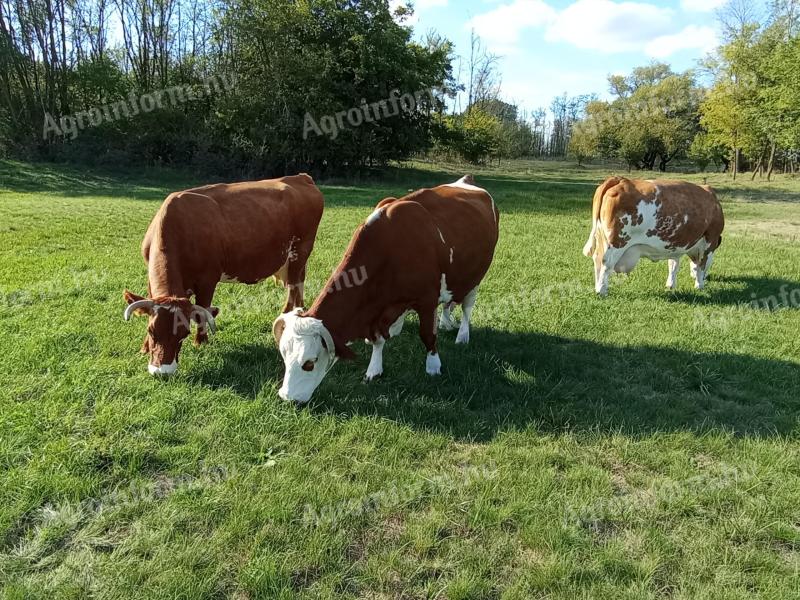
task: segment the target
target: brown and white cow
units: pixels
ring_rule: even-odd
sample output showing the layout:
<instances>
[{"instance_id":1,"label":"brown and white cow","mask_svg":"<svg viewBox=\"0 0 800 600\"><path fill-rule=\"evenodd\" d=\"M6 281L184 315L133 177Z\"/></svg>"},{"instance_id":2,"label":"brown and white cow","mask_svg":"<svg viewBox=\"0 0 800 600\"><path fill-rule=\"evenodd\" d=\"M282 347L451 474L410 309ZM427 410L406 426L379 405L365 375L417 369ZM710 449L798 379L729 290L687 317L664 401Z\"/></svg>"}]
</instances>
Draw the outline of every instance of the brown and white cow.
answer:
<instances>
[{"instance_id":1,"label":"brown and white cow","mask_svg":"<svg viewBox=\"0 0 800 600\"><path fill-rule=\"evenodd\" d=\"M302 174L273 180L211 185L169 194L150 224L142 245L142 254L148 266L148 295L145 299L126 290L124 296L128 305L123 317L127 320L134 314L150 316L142 352L150 355L149 372L154 375L171 375L177 370L179 351L193 321L199 325L195 340L198 345L207 341L207 331L214 332L217 310L211 303L218 282L256 283L273 275L288 288L288 297L282 313L303 305L303 289L307 260L313 248L324 205L323 196L310 176Z\"/></svg>"},{"instance_id":2,"label":"brown and white cow","mask_svg":"<svg viewBox=\"0 0 800 600\"><path fill-rule=\"evenodd\" d=\"M668 289L676 288L680 257L689 255L696 288L702 289L716 249L721 245L724 217L720 202L711 188L682 181L660 180L630 180L623 177L611 177L599 186L594 195L592 211L592 231L583 251L584 255L595 258L595 291L604 297L608 291L609 278L612 272L631 273L642 256L654 261L669 260Z\"/></svg>"},{"instance_id":3,"label":"brown and white cow","mask_svg":"<svg viewBox=\"0 0 800 600\"><path fill-rule=\"evenodd\" d=\"M406 313L413 310L419 317L419 333L427 351L426 370L429 375L440 374L441 364L437 349L438 305L445 305L442 328L454 325L449 311L457 304L462 304L463 314L456 343L468 343L469 324L479 285L490 266L498 238L498 212L491 196L483 189L476 186L469 175L455 183L418 191L399 199L389 198L382 201L354 234L343 258L322 292L307 312L297 310L283 315L276 320L273 330L286 370L279 396L300 403L307 402L337 359L355 357L346 344L361 337L374 346L366 377L369 381L383 373L382 354L385 340L400 333Z\"/></svg>"}]
</instances>

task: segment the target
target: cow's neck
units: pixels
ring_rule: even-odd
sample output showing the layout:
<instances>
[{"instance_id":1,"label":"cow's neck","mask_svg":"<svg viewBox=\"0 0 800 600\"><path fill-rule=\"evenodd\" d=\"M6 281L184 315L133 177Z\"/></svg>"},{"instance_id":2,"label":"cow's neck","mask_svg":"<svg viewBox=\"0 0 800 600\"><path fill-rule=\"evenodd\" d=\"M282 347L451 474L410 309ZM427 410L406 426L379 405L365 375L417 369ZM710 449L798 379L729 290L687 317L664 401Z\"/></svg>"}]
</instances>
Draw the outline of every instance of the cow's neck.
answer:
<instances>
[{"instance_id":1,"label":"cow's neck","mask_svg":"<svg viewBox=\"0 0 800 600\"><path fill-rule=\"evenodd\" d=\"M185 286L177 257L166 251L158 250L151 253L148 268L149 294L151 298L166 297L187 297L187 291Z\"/></svg>"},{"instance_id":2,"label":"cow's neck","mask_svg":"<svg viewBox=\"0 0 800 600\"><path fill-rule=\"evenodd\" d=\"M365 284L346 287L331 285L331 281L336 281L335 274L327 285L325 290L318 297L307 314L322 321L325 326L338 343L346 344L357 339L372 338L383 307L375 299L374 289L375 281L371 280Z\"/></svg>"}]
</instances>

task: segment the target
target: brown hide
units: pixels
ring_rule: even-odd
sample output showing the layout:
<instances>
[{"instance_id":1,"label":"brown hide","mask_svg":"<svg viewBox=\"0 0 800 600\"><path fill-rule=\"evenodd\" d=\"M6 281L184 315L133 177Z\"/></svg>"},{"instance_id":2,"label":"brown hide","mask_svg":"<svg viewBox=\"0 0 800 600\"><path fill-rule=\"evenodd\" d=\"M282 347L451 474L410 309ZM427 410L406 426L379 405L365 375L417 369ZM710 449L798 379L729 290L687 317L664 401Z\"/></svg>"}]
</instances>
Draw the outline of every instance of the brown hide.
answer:
<instances>
[{"instance_id":1,"label":"brown hide","mask_svg":"<svg viewBox=\"0 0 800 600\"><path fill-rule=\"evenodd\" d=\"M306 262L312 250L324 203L322 195L309 175L302 174L273 180L210 185L170 194L151 222L142 245L142 254L148 266L148 298L173 298L176 306L183 306L194 295L196 304L210 310L216 286L223 278L249 284L258 282L278 273L290 288L284 312L303 305L302 284L305 279ZM151 315L144 347L150 351L152 365L159 366L164 355L177 359L180 343L188 334L180 327L161 323L174 320L165 309ZM130 304L140 297L126 291L126 301ZM205 331L198 331L197 342L205 341Z\"/></svg>"},{"instance_id":2,"label":"brown hide","mask_svg":"<svg viewBox=\"0 0 800 600\"><path fill-rule=\"evenodd\" d=\"M712 189L683 181L663 180L631 180L624 178L611 178L599 187L600 198L599 217L608 232L608 241L611 246L618 248L624 247L627 242L623 233L623 218L627 215L632 219L636 218L638 205L642 199L653 200L658 207L658 218L655 228L647 232L649 236L659 237L669 248L690 248L703 236L709 245L708 253L713 252L719 246L724 225L722 208ZM595 205L599 201L596 194Z\"/></svg>"},{"instance_id":3,"label":"brown hide","mask_svg":"<svg viewBox=\"0 0 800 600\"><path fill-rule=\"evenodd\" d=\"M460 303L467 293L478 286L490 266L497 241L499 216L493 201L487 192L450 186L421 190L399 199L390 198L379 203L371 216L355 232L342 260L313 306L304 315L322 320L334 339L338 356L347 358L353 355L344 344L359 338L374 340L379 336L389 339L388 327L406 310L414 310L420 314L421 334L429 350L435 352L435 327L434 314L439 301L442 274L455 302ZM351 285L357 273L366 278L357 285Z\"/></svg>"}]
</instances>

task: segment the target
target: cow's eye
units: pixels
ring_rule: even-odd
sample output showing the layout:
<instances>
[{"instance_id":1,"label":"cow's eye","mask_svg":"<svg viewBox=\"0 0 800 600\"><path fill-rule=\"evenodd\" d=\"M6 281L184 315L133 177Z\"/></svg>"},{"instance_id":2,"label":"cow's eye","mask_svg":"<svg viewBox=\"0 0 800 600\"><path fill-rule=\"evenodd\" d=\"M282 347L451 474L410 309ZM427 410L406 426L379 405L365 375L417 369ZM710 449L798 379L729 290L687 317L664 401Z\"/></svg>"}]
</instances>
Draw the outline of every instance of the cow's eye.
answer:
<instances>
[{"instance_id":1,"label":"cow's eye","mask_svg":"<svg viewBox=\"0 0 800 600\"><path fill-rule=\"evenodd\" d=\"M309 372L314 370L315 366L315 361L309 360L302 365L302 369L305 371Z\"/></svg>"}]
</instances>

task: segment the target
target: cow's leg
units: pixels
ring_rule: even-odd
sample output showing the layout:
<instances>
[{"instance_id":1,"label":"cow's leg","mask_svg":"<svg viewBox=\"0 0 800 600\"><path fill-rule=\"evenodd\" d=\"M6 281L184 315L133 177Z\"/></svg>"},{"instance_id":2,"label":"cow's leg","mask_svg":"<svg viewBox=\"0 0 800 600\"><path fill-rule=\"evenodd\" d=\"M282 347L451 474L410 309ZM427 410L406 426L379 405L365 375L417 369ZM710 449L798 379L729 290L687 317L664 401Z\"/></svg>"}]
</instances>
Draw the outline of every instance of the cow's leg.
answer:
<instances>
[{"instance_id":1,"label":"cow's leg","mask_svg":"<svg viewBox=\"0 0 800 600\"><path fill-rule=\"evenodd\" d=\"M386 342L382 336L379 336L375 341L371 342L372 348L372 354L365 377L366 381L371 381L383 373L383 350Z\"/></svg>"},{"instance_id":2,"label":"cow's leg","mask_svg":"<svg viewBox=\"0 0 800 600\"><path fill-rule=\"evenodd\" d=\"M195 294L195 304L207 309L214 315L217 311L212 306L213 296L215 292L216 284L209 285L198 285ZM208 334L206 326L198 326L195 336L194 342L197 347L208 342Z\"/></svg>"},{"instance_id":3,"label":"cow's leg","mask_svg":"<svg viewBox=\"0 0 800 600\"><path fill-rule=\"evenodd\" d=\"M477 286L466 295L462 303L462 310L463 312L462 319L456 339L456 344L466 344L469 342L470 332L470 321L471 315L477 296Z\"/></svg>"},{"instance_id":4,"label":"cow's leg","mask_svg":"<svg viewBox=\"0 0 800 600\"><path fill-rule=\"evenodd\" d=\"M595 290L598 286L600 281L600 276L602 264L602 256L597 250L593 256L594 268L594 272Z\"/></svg>"},{"instance_id":5,"label":"cow's leg","mask_svg":"<svg viewBox=\"0 0 800 600\"><path fill-rule=\"evenodd\" d=\"M443 305L442 315L439 324L439 329L446 331L450 331L456 329L457 325L455 321L452 316L452 308L456 305L451 302Z\"/></svg>"},{"instance_id":6,"label":"cow's leg","mask_svg":"<svg viewBox=\"0 0 800 600\"><path fill-rule=\"evenodd\" d=\"M666 285L667 289L674 290L677 286L678 276L680 265L680 257L668 260L669 272Z\"/></svg>"},{"instance_id":7,"label":"cow's leg","mask_svg":"<svg viewBox=\"0 0 800 600\"><path fill-rule=\"evenodd\" d=\"M704 289L706 276L713 260L713 252L711 252L698 259L691 257L691 269L692 275L695 281L695 288L699 290Z\"/></svg>"},{"instance_id":8,"label":"cow's leg","mask_svg":"<svg viewBox=\"0 0 800 600\"><path fill-rule=\"evenodd\" d=\"M417 310L419 318L419 331L420 337L427 351L426 364L426 372L430 375L439 375L441 372L441 362L438 354L437 345L437 339L438 301L420 306Z\"/></svg>"},{"instance_id":9,"label":"cow's leg","mask_svg":"<svg viewBox=\"0 0 800 600\"><path fill-rule=\"evenodd\" d=\"M381 335L373 342L369 342L372 346L372 353L369 365L365 377L367 381L371 381L383 373L383 351L386 341ZM405 312L389 327L389 332L390 338L395 337L401 333L407 312Z\"/></svg>"},{"instance_id":10,"label":"cow's leg","mask_svg":"<svg viewBox=\"0 0 800 600\"><path fill-rule=\"evenodd\" d=\"M608 247L603 255L595 290L600 296L606 296L608 292L609 279L617 263L624 253L625 249Z\"/></svg>"},{"instance_id":11,"label":"cow's leg","mask_svg":"<svg viewBox=\"0 0 800 600\"><path fill-rule=\"evenodd\" d=\"M307 241L299 241L292 245L289 251L287 274L287 300L282 312L285 313L299 307L304 307L304 285L306 274L306 267L307 261L313 248L314 239Z\"/></svg>"}]
</instances>

